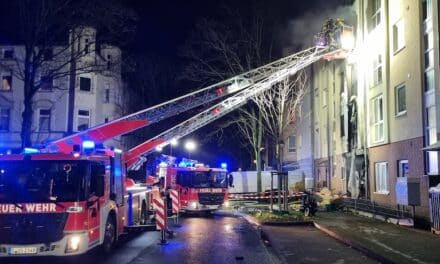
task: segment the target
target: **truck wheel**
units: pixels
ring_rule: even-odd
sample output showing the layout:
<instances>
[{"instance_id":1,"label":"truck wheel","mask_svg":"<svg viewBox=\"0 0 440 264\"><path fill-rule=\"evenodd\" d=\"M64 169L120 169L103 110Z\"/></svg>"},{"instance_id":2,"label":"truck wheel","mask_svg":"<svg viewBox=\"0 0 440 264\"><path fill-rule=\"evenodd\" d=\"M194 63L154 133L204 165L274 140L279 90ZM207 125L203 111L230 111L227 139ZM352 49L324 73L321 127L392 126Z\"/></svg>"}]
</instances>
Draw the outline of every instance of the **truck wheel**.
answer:
<instances>
[{"instance_id":1,"label":"truck wheel","mask_svg":"<svg viewBox=\"0 0 440 264\"><path fill-rule=\"evenodd\" d=\"M109 216L107 220L107 221L104 232L104 240L102 246L102 250L104 254L109 254L111 251L115 243L116 238L115 233L116 230L114 220L112 216Z\"/></svg>"}]
</instances>

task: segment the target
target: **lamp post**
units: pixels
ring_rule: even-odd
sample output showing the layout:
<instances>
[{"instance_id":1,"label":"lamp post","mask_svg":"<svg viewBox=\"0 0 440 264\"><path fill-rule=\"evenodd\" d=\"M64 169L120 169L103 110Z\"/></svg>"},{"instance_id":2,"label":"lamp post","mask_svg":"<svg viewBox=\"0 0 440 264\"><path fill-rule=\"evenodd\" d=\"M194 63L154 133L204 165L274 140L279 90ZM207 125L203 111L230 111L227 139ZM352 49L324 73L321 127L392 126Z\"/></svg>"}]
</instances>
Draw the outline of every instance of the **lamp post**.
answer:
<instances>
[{"instance_id":1,"label":"lamp post","mask_svg":"<svg viewBox=\"0 0 440 264\"><path fill-rule=\"evenodd\" d=\"M177 139L174 138L170 140L170 156L172 156L172 152L173 148L174 147L178 145L178 143Z\"/></svg>"},{"instance_id":2,"label":"lamp post","mask_svg":"<svg viewBox=\"0 0 440 264\"><path fill-rule=\"evenodd\" d=\"M197 147L195 142L191 140L188 140L185 144L185 149L186 149L188 153L189 159L191 159L191 152L193 152L196 148Z\"/></svg>"}]
</instances>

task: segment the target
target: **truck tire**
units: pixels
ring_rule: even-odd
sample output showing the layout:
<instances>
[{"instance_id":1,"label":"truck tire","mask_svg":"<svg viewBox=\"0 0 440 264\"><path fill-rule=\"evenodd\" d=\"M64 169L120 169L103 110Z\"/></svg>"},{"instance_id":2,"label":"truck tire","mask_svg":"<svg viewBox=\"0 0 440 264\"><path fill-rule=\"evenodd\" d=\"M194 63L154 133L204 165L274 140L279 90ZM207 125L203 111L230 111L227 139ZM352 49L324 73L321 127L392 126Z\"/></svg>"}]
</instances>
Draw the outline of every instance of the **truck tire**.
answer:
<instances>
[{"instance_id":1,"label":"truck tire","mask_svg":"<svg viewBox=\"0 0 440 264\"><path fill-rule=\"evenodd\" d=\"M109 216L106 223L104 233L104 240L102 246L102 252L105 254L109 254L111 251L115 243L116 239L116 232L115 221L113 216L109 215Z\"/></svg>"}]
</instances>

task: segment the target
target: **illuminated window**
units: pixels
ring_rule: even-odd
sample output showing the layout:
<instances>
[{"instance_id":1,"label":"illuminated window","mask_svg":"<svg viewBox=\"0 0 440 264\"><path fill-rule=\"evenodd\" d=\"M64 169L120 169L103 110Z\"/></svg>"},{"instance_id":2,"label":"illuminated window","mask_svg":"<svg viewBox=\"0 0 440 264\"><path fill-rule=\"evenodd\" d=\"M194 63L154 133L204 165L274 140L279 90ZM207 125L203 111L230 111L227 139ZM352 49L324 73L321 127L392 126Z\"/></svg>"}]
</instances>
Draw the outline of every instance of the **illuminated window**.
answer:
<instances>
[{"instance_id":1,"label":"illuminated window","mask_svg":"<svg viewBox=\"0 0 440 264\"><path fill-rule=\"evenodd\" d=\"M12 76L10 75L3 75L2 78L2 91L11 91L12 87Z\"/></svg>"},{"instance_id":2,"label":"illuminated window","mask_svg":"<svg viewBox=\"0 0 440 264\"><path fill-rule=\"evenodd\" d=\"M10 115L10 109L8 108L0 108L0 131L9 131Z\"/></svg>"},{"instance_id":3,"label":"illuminated window","mask_svg":"<svg viewBox=\"0 0 440 264\"><path fill-rule=\"evenodd\" d=\"M77 130L80 131L87 130L90 126L90 111L86 110L78 110L78 121Z\"/></svg>"},{"instance_id":4,"label":"illuminated window","mask_svg":"<svg viewBox=\"0 0 440 264\"><path fill-rule=\"evenodd\" d=\"M404 26L403 19L401 19L393 25L393 51L396 52L402 49L405 45Z\"/></svg>"},{"instance_id":5,"label":"illuminated window","mask_svg":"<svg viewBox=\"0 0 440 264\"><path fill-rule=\"evenodd\" d=\"M80 77L80 90L82 91L86 91L90 92L91 90L91 79L86 77Z\"/></svg>"},{"instance_id":6,"label":"illuminated window","mask_svg":"<svg viewBox=\"0 0 440 264\"><path fill-rule=\"evenodd\" d=\"M373 138L373 142L380 142L384 140L384 129L383 108L383 100L382 96L379 96L373 99L372 100L372 122Z\"/></svg>"},{"instance_id":7,"label":"illuminated window","mask_svg":"<svg viewBox=\"0 0 440 264\"><path fill-rule=\"evenodd\" d=\"M51 112L51 110L49 109L40 109L39 112L39 131L41 132L45 132L50 131Z\"/></svg>"},{"instance_id":8,"label":"illuminated window","mask_svg":"<svg viewBox=\"0 0 440 264\"><path fill-rule=\"evenodd\" d=\"M395 88L396 112L396 115L402 115L402 114L406 113L407 109L406 102L406 89L405 85L400 85Z\"/></svg>"},{"instance_id":9,"label":"illuminated window","mask_svg":"<svg viewBox=\"0 0 440 264\"><path fill-rule=\"evenodd\" d=\"M381 54L378 54L378 55L374 57L372 66L373 68L373 86L375 86L381 83L382 83L382 58Z\"/></svg>"},{"instance_id":10,"label":"illuminated window","mask_svg":"<svg viewBox=\"0 0 440 264\"><path fill-rule=\"evenodd\" d=\"M409 171L408 160L400 160L398 164L398 177L408 177L409 173Z\"/></svg>"},{"instance_id":11,"label":"illuminated window","mask_svg":"<svg viewBox=\"0 0 440 264\"><path fill-rule=\"evenodd\" d=\"M379 163L375 163L375 186L376 190L374 190L378 193L384 194L388 194L389 193L388 180L388 163L386 162L377 162Z\"/></svg>"},{"instance_id":12,"label":"illuminated window","mask_svg":"<svg viewBox=\"0 0 440 264\"><path fill-rule=\"evenodd\" d=\"M288 137L288 152L296 152L296 139L295 135L293 135Z\"/></svg>"}]
</instances>

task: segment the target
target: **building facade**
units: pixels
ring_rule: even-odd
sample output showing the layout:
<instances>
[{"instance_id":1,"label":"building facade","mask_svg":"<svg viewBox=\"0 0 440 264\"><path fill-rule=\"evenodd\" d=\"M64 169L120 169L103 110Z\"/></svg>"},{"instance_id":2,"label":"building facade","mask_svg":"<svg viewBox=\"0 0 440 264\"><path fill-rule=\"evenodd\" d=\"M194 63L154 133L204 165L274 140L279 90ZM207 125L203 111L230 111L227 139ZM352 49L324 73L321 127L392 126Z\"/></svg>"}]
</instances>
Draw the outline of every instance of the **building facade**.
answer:
<instances>
[{"instance_id":1,"label":"building facade","mask_svg":"<svg viewBox=\"0 0 440 264\"><path fill-rule=\"evenodd\" d=\"M306 118L308 112L311 117L310 123L298 122L296 128L296 138L311 138L311 151L304 156L297 154L298 161L309 158L313 160L312 168L315 189L326 187L336 194L349 194L353 197L367 199L400 210L407 210L414 204L417 216L429 218L429 188L439 184L439 165L438 152L422 150L437 142L439 133L437 125L440 121L439 54L439 37L438 0L422 0L418 1L406 0L355 0L352 7L356 15L355 33L356 41L355 49L346 59L340 60L323 61L313 64L310 76L310 97L303 102L301 117ZM301 140L297 140L297 145L302 145Z\"/></svg>"},{"instance_id":2,"label":"building facade","mask_svg":"<svg viewBox=\"0 0 440 264\"><path fill-rule=\"evenodd\" d=\"M70 120L73 133L110 121L121 115L122 84L120 63L121 59L121 52L119 48L109 45L98 45L96 41L96 29L88 27L71 30L69 37L70 46L56 46L44 51L44 61L36 72L35 83L42 84L33 97L32 104L33 114L31 139L33 144L38 145L60 138L68 134L69 110L69 104L73 101L73 120ZM21 148L21 141L22 113L24 109L24 83L20 72L24 65L25 47L21 45L0 45L0 71L2 82L0 93L0 150L4 151L17 149ZM73 66L70 62L72 47L75 53L75 70L71 70ZM46 75L47 69L57 68L57 72ZM73 83L74 85L73 99L68 93ZM118 140L109 143L119 146Z\"/></svg>"}]
</instances>

